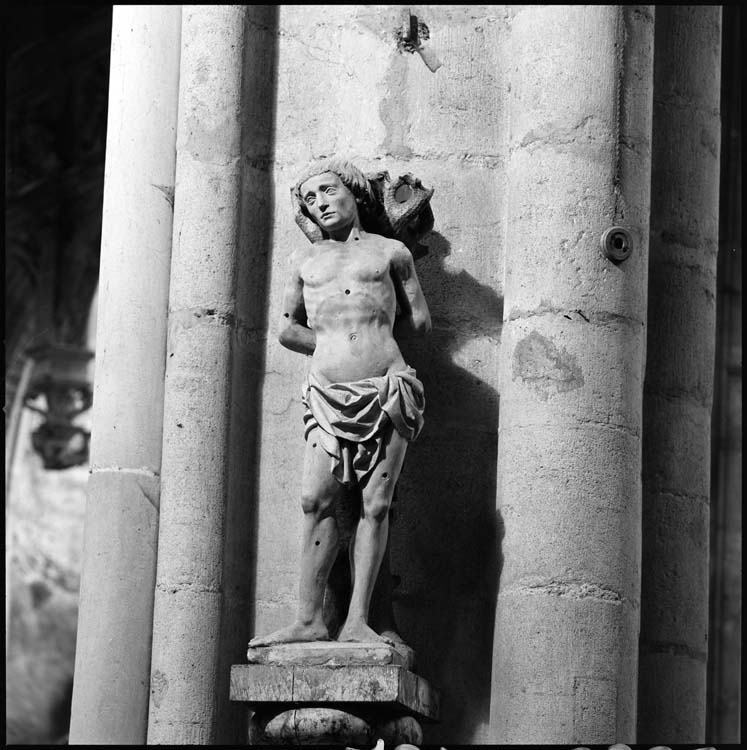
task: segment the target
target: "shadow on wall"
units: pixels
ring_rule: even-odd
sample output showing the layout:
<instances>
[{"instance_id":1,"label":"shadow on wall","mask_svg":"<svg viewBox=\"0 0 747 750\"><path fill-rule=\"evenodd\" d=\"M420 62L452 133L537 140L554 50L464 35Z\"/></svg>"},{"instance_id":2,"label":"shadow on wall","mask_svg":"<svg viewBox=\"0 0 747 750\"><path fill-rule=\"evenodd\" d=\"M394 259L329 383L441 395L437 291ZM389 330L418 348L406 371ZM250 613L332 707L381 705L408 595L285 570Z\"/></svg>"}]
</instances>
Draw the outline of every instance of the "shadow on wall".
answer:
<instances>
[{"instance_id":1,"label":"shadow on wall","mask_svg":"<svg viewBox=\"0 0 747 750\"><path fill-rule=\"evenodd\" d=\"M261 392L265 367L270 258L275 200L272 161L274 150L278 6L250 6L247 10L243 91L242 155L243 165L237 261L237 314L233 322L230 454L228 459L229 485L225 524L225 546L220 660L216 690L217 712L217 744L246 744L248 714L244 705L229 701L230 665L246 662L247 623L253 622L254 578L252 573L256 568L257 487L261 430Z\"/></svg>"},{"instance_id":2,"label":"shadow on wall","mask_svg":"<svg viewBox=\"0 0 747 750\"><path fill-rule=\"evenodd\" d=\"M482 284L465 271L451 273L444 264L451 248L447 239L435 232L426 238L430 253L418 262L417 270L433 318L433 331L428 339L403 343L404 357L417 371L426 391L425 428L409 450L393 508L392 551L395 609L404 639L416 650L416 670L441 690L441 723L430 729L425 725L425 742L481 742L480 728L489 722L492 644L500 560L500 525L495 512L499 396L495 389L468 369L454 363L454 356L465 343L478 337L492 340L487 346L498 346L502 327L503 301L491 287Z\"/></svg>"}]
</instances>

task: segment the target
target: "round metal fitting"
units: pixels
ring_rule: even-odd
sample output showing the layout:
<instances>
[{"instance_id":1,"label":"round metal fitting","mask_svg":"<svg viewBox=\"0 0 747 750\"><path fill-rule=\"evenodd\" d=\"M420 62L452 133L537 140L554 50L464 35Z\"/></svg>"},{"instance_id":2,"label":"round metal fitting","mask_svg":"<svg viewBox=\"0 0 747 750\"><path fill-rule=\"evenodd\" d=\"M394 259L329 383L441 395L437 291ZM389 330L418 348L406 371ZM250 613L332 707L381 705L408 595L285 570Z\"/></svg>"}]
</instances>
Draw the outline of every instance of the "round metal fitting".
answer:
<instances>
[{"instance_id":1,"label":"round metal fitting","mask_svg":"<svg viewBox=\"0 0 747 750\"><path fill-rule=\"evenodd\" d=\"M601 238L601 243L604 254L610 259L616 262L622 261L628 258L632 249L632 239L630 233L625 228L618 226L613 226L605 231Z\"/></svg>"}]
</instances>

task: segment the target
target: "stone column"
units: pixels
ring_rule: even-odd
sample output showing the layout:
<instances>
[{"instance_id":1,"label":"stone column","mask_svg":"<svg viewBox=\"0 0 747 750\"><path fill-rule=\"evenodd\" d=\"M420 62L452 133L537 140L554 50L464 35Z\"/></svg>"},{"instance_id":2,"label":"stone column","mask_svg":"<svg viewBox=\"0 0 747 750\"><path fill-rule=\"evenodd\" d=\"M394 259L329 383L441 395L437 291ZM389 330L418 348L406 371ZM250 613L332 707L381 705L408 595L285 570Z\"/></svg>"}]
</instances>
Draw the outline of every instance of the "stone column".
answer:
<instances>
[{"instance_id":1,"label":"stone column","mask_svg":"<svg viewBox=\"0 0 747 750\"><path fill-rule=\"evenodd\" d=\"M722 143L720 163L720 189L719 250L717 282L716 358L712 428L712 455L710 518L710 556L707 713L706 735L710 743L739 743L741 734L742 616L742 404L743 353L742 244L742 150L741 83L742 79L740 6L722 6L722 82L721 93Z\"/></svg>"},{"instance_id":2,"label":"stone column","mask_svg":"<svg viewBox=\"0 0 747 750\"><path fill-rule=\"evenodd\" d=\"M265 301L262 283L262 250L268 243L251 218L254 214L270 215L271 191L262 191L262 178L247 156L247 149L269 150L266 139L252 123L264 121L272 102L264 100L261 78L273 79L272 71L262 67L270 57L257 34L268 26L265 9L242 6L183 6L182 38L174 229L164 410L162 490L157 581L155 597L148 742L154 744L212 744L238 740L237 720L223 716L229 703L229 665L243 657L249 633L248 617L233 612L239 563L244 580L252 578L245 508L252 509L251 480L254 463L247 437L252 431L257 374L262 371L262 359L253 354L263 347ZM228 647L226 625L240 640L240 648Z\"/></svg>"},{"instance_id":3,"label":"stone column","mask_svg":"<svg viewBox=\"0 0 747 750\"><path fill-rule=\"evenodd\" d=\"M653 123L648 346L644 399L643 466L643 533L638 742L698 743L705 740L709 546L710 441L714 359L719 202L721 8L717 6L663 6L657 9Z\"/></svg>"},{"instance_id":4,"label":"stone column","mask_svg":"<svg viewBox=\"0 0 747 750\"><path fill-rule=\"evenodd\" d=\"M653 12L650 6L519 6L513 20L505 290L498 461L498 513L504 532L494 641L490 741L498 743L605 743L634 741L640 584L641 412L645 352L652 77ZM615 261L604 255L600 241L607 229L617 225L627 229L631 251L627 259Z\"/></svg>"},{"instance_id":5,"label":"stone column","mask_svg":"<svg viewBox=\"0 0 747 750\"><path fill-rule=\"evenodd\" d=\"M71 744L143 744L146 734L160 480L163 383L166 352L166 317L169 286L181 6L115 6L113 16L109 98L91 453L70 737Z\"/></svg>"}]
</instances>

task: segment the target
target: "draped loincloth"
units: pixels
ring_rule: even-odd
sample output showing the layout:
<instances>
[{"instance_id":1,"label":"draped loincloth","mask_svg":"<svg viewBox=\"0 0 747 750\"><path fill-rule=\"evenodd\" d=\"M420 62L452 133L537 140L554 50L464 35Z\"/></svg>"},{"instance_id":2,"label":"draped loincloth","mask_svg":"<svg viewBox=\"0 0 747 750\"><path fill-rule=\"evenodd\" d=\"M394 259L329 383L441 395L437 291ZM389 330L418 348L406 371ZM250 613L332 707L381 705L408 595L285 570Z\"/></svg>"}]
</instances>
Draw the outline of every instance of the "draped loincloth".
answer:
<instances>
[{"instance_id":1,"label":"draped loincloth","mask_svg":"<svg viewBox=\"0 0 747 750\"><path fill-rule=\"evenodd\" d=\"M383 376L346 383L322 384L310 373L305 384L302 401L306 407L304 417L305 439L314 427L319 427L319 442L332 461L332 474L344 485L349 487L363 480L378 463L387 430L392 428L410 442L416 439L424 423L423 414L425 403L423 387L412 367Z\"/></svg>"}]
</instances>

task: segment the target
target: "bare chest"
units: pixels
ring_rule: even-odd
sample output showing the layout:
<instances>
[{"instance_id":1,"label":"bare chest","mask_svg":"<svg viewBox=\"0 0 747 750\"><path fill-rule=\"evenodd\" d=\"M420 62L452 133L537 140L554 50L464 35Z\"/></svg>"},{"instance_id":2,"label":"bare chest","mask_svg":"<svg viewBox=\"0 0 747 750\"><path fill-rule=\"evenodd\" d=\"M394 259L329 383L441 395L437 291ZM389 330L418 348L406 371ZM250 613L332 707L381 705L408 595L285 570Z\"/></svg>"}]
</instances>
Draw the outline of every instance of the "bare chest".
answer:
<instances>
[{"instance_id":1,"label":"bare chest","mask_svg":"<svg viewBox=\"0 0 747 750\"><path fill-rule=\"evenodd\" d=\"M309 291L321 291L327 288L348 285L356 286L380 283L389 279L390 261L387 253L377 247L363 247L351 249L346 247L322 249L304 262L301 268L301 275L305 288Z\"/></svg>"}]
</instances>

